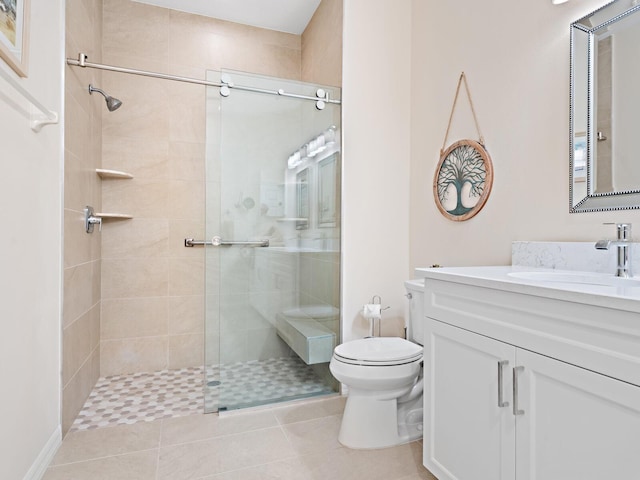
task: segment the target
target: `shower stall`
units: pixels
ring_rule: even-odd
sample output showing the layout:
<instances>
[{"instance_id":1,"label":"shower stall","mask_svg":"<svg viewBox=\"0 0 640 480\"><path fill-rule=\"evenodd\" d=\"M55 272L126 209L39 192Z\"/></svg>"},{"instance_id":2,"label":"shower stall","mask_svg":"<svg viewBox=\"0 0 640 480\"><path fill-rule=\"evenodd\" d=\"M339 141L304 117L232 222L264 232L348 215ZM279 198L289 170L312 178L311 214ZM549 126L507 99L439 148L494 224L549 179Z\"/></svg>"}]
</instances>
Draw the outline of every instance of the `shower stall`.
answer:
<instances>
[{"instance_id":1,"label":"shower stall","mask_svg":"<svg viewBox=\"0 0 640 480\"><path fill-rule=\"evenodd\" d=\"M342 0L322 0L302 34L290 34L128 0L97 0L93 2L66 2L64 237L62 404L63 432L203 412L237 408L335 391L336 387L327 370L327 352L339 341L340 201L340 88L342 73ZM194 247L185 247L185 239L192 239Z\"/></svg>"},{"instance_id":2,"label":"shower stall","mask_svg":"<svg viewBox=\"0 0 640 480\"><path fill-rule=\"evenodd\" d=\"M231 71L208 72L208 79L232 85L230 90L207 87L206 209L205 276L205 353L206 368L205 411L228 410L330 393L338 389L327 368L334 347L339 342L340 218L340 123L339 89Z\"/></svg>"},{"instance_id":3,"label":"shower stall","mask_svg":"<svg viewBox=\"0 0 640 480\"><path fill-rule=\"evenodd\" d=\"M200 323L204 348L202 371L205 413L236 409L334 393L339 387L328 371L328 363L340 336L340 213L341 132L340 88L232 71L208 71L204 80L87 62L87 56L80 53L78 60L68 59L68 65L101 69L126 74L205 86L201 97L206 104L204 171L187 173L200 181L177 182L181 189L204 184L176 206L167 201L167 209L181 220L169 222L173 231L168 237L169 266L167 298L154 293L163 289L161 264L166 261L149 247L137 245L131 255L119 242L131 238L140 243L136 215L94 214L103 217L134 218L133 223L120 222L106 226L103 236L103 318L107 323L101 330L117 337L111 324L127 325L141 317L152 317L168 303L170 329L191 334L175 336L180 341L198 336L194 319L180 318L181 306L202 299L205 305ZM144 187L159 188L157 179L144 179L145 170L141 170L140 184L104 183L103 201L116 209L131 208L132 194L145 203L138 214L142 226L154 223L161 212L144 197ZM101 340L103 355L112 355L101 360L109 376L135 373L134 364L117 365L118 347L126 361L137 356L137 346L160 337L145 337L130 343L125 340ZM90 85L89 93L98 92L104 96L110 113L122 105L121 101ZM147 361L147 365L162 365L162 349L155 358ZM123 162L118 166L126 170L127 157L111 157L109 161ZM180 265L177 241L183 242L184 265ZM134 277L142 266L149 274L137 281ZM108 117L109 125L119 128L116 117ZM188 211L190 202L194 211L180 214L179 206ZM145 252L142 258L131 257L141 250ZM205 288L184 284L202 282ZM148 332L162 327L145 325ZM204 228L193 227L203 221ZM172 169L179 172L179 162Z\"/></svg>"}]
</instances>

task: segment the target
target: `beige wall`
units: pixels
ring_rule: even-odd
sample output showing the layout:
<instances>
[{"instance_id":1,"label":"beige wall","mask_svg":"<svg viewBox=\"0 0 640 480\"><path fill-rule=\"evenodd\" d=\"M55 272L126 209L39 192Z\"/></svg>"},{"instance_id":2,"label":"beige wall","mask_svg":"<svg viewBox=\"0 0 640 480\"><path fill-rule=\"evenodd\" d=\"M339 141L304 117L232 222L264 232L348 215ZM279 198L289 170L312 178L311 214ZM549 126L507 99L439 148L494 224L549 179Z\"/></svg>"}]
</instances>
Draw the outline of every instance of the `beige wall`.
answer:
<instances>
[{"instance_id":1,"label":"beige wall","mask_svg":"<svg viewBox=\"0 0 640 480\"><path fill-rule=\"evenodd\" d=\"M343 88L343 151L342 308L344 341L368 335L368 325L360 314L363 304L370 302L373 295L380 295L384 305L392 307L384 313L382 335L402 335L405 304L403 280L409 277L409 207L410 109L412 101L410 89L411 56L411 5L409 1L369 0L344 0Z\"/></svg>"},{"instance_id":2,"label":"beige wall","mask_svg":"<svg viewBox=\"0 0 640 480\"><path fill-rule=\"evenodd\" d=\"M412 118L411 209L411 268L435 263L450 265L505 264L510 263L511 241L519 240L592 241L614 235L613 226L603 226L602 222L626 221L636 223L640 220L640 212L621 212L568 214L568 197L569 24L606 3L601 0L574 2L556 6L547 1L522 4L497 0L458 3L429 1L413 1ZM484 209L474 219L459 223L447 221L435 208L431 185L458 77L462 69L466 72L479 120L493 163L495 176L493 190ZM476 136L466 108L458 110L451 140ZM523 18L533 30L523 28Z\"/></svg>"},{"instance_id":3,"label":"beige wall","mask_svg":"<svg viewBox=\"0 0 640 480\"><path fill-rule=\"evenodd\" d=\"M0 238L0 318L3 326L0 341L0 479L39 479L61 440L60 425L60 345L62 222L62 124L44 126L38 134L30 129L30 104L4 80L0 78L0 155L4 168L0 180L0 217L2 221L2 234ZM64 5L63 0L31 0L30 48L28 78L20 79L0 59L0 68L9 74L46 107L63 116L62 102Z\"/></svg>"},{"instance_id":4,"label":"beige wall","mask_svg":"<svg viewBox=\"0 0 640 480\"><path fill-rule=\"evenodd\" d=\"M67 432L99 377L100 283L101 236L97 227L93 234L86 234L84 226L84 209L87 204L93 206L98 213L101 209L101 182L95 171L101 164L102 111L105 107L103 97L97 94L89 95L88 84L102 88L101 71L66 67L65 72L65 108L66 116L65 143L64 236L64 285L62 359L62 424L63 434ZM77 0L66 0L66 57L76 58L79 51L87 54L92 62L101 61L102 0L81 1Z\"/></svg>"},{"instance_id":5,"label":"beige wall","mask_svg":"<svg viewBox=\"0 0 640 480\"><path fill-rule=\"evenodd\" d=\"M111 180L103 183L103 211L132 214L135 219L105 224L102 234L102 298L101 375L203 365L204 250L183 248L183 239L189 237L203 238L204 232L205 89L199 86L105 72L103 76L105 89L125 103L114 113L103 112L103 167L128 171L134 175L134 180ZM111 64L205 79L206 69L218 70L222 67L293 79L300 79L300 37L211 19L122 0L104 0L103 62Z\"/></svg>"},{"instance_id":6,"label":"beige wall","mask_svg":"<svg viewBox=\"0 0 640 480\"><path fill-rule=\"evenodd\" d=\"M308 25L302 35L302 72L301 81L310 82L333 86L342 86L342 52L343 30L343 0L322 0Z\"/></svg>"}]
</instances>

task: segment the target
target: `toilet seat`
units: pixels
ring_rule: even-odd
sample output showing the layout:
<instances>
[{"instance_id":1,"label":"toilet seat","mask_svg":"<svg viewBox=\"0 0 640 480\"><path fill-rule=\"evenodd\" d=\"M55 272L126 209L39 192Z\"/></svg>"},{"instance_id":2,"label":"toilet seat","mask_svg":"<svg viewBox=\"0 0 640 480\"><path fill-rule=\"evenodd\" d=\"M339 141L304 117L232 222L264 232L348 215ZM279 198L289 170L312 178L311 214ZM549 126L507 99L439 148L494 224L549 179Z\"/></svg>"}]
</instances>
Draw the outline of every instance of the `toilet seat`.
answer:
<instances>
[{"instance_id":1,"label":"toilet seat","mask_svg":"<svg viewBox=\"0 0 640 480\"><path fill-rule=\"evenodd\" d=\"M336 347L334 351L334 358L338 361L349 364L368 366L390 366L407 364L422 360L423 354L423 347L413 343L404 339L396 337L374 337L346 342Z\"/></svg>"}]
</instances>

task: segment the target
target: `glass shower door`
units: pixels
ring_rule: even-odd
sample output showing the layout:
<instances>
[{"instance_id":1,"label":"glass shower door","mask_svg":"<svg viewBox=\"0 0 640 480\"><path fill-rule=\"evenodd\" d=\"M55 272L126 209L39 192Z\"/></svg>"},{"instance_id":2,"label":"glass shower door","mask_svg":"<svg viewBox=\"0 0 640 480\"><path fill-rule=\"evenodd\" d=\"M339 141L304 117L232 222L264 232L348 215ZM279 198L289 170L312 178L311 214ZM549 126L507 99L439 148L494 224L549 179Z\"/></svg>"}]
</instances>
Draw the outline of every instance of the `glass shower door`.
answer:
<instances>
[{"instance_id":1,"label":"glass shower door","mask_svg":"<svg viewBox=\"0 0 640 480\"><path fill-rule=\"evenodd\" d=\"M336 392L338 386L328 371L328 361L339 338L340 206L340 106L328 103L321 110L311 101L231 88L229 97L220 97L216 89L210 89L207 96L207 200L206 236L219 238L221 245L206 249L206 331L207 411L235 409ZM314 97L320 86L236 72L223 72L233 84ZM339 98L339 89L323 88L330 91L331 98Z\"/></svg>"}]
</instances>

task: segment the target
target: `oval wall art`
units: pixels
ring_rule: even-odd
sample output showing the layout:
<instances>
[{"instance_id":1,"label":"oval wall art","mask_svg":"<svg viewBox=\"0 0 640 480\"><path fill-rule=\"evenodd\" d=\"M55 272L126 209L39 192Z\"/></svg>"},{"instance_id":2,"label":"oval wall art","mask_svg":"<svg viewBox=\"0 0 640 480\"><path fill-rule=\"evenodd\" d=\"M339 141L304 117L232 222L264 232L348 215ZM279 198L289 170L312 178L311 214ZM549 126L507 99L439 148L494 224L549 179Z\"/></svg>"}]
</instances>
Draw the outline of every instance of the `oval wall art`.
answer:
<instances>
[{"instance_id":1,"label":"oval wall art","mask_svg":"<svg viewBox=\"0 0 640 480\"><path fill-rule=\"evenodd\" d=\"M456 142L449 146L441 155L433 183L434 195L437 207L444 216L453 221L464 221L473 217L482 209L488 198L492 188L493 176L492 162L488 153L482 144L476 141L465 139Z\"/></svg>"}]
</instances>

